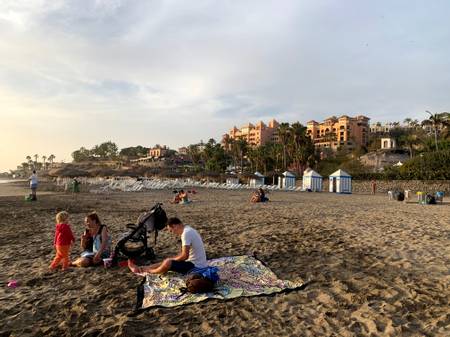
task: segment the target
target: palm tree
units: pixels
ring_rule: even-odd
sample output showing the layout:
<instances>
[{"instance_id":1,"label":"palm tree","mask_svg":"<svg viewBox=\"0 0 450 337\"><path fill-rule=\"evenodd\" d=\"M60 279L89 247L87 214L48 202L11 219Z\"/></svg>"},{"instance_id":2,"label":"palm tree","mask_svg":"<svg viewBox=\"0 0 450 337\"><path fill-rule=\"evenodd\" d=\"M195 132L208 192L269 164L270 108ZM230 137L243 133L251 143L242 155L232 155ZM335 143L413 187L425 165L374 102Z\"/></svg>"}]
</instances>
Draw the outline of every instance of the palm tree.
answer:
<instances>
[{"instance_id":1,"label":"palm tree","mask_svg":"<svg viewBox=\"0 0 450 337\"><path fill-rule=\"evenodd\" d=\"M47 157L44 155L42 156L44 171L46 168L46 161Z\"/></svg>"},{"instance_id":2,"label":"palm tree","mask_svg":"<svg viewBox=\"0 0 450 337\"><path fill-rule=\"evenodd\" d=\"M239 139L234 142L234 150L235 154L240 160L240 164L241 172L243 172L243 159L245 155L246 157L249 147L247 141L244 139Z\"/></svg>"},{"instance_id":3,"label":"palm tree","mask_svg":"<svg viewBox=\"0 0 450 337\"><path fill-rule=\"evenodd\" d=\"M55 155L51 154L48 158L48 160L50 164L51 168L53 166L53 162L55 158Z\"/></svg>"},{"instance_id":4,"label":"palm tree","mask_svg":"<svg viewBox=\"0 0 450 337\"><path fill-rule=\"evenodd\" d=\"M444 127L450 127L450 114L447 112L438 113L434 113L434 114L429 111L426 111L430 116L428 120L424 120L421 125L429 125L433 127L434 133L435 142L436 150L437 152L439 150L438 145L438 129Z\"/></svg>"},{"instance_id":5,"label":"palm tree","mask_svg":"<svg viewBox=\"0 0 450 337\"><path fill-rule=\"evenodd\" d=\"M36 154L33 156L35 160L35 165L36 167L38 160L39 156L40 155Z\"/></svg>"},{"instance_id":6,"label":"palm tree","mask_svg":"<svg viewBox=\"0 0 450 337\"><path fill-rule=\"evenodd\" d=\"M187 153L191 160L194 166L194 168L197 168L198 163L199 163L201 158L201 154L197 145L189 145L187 151Z\"/></svg>"},{"instance_id":7,"label":"palm tree","mask_svg":"<svg viewBox=\"0 0 450 337\"><path fill-rule=\"evenodd\" d=\"M401 142L402 143L408 147L410 154L410 158L412 159L414 155L414 147L418 144L420 143L419 139L417 135L413 133L408 133L410 134L403 135L400 140Z\"/></svg>"},{"instance_id":8,"label":"palm tree","mask_svg":"<svg viewBox=\"0 0 450 337\"><path fill-rule=\"evenodd\" d=\"M287 169L287 149L289 141L290 135L290 128L289 123L281 123L279 126L277 131L280 144L282 145L283 153L283 169Z\"/></svg>"},{"instance_id":9,"label":"palm tree","mask_svg":"<svg viewBox=\"0 0 450 337\"><path fill-rule=\"evenodd\" d=\"M27 157L26 155L27 164L28 162L28 167L31 168L33 164L32 158L29 154Z\"/></svg>"},{"instance_id":10,"label":"palm tree","mask_svg":"<svg viewBox=\"0 0 450 337\"><path fill-rule=\"evenodd\" d=\"M300 123L296 122L291 125L290 130L290 145L291 151L290 155L294 165L297 173L301 174L307 165L309 160L314 153L314 146L310 138L307 134L307 128ZM336 134L329 132L326 135L331 141L335 140Z\"/></svg>"}]
</instances>

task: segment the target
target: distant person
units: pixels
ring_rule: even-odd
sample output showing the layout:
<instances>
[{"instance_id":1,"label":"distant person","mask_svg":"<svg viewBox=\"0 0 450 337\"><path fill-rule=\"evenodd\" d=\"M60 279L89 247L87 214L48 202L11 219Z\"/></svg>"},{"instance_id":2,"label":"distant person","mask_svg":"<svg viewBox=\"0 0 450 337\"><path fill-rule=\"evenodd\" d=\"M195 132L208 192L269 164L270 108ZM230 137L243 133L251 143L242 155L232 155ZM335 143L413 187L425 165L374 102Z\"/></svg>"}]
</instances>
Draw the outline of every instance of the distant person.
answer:
<instances>
[{"instance_id":1,"label":"distant person","mask_svg":"<svg viewBox=\"0 0 450 337\"><path fill-rule=\"evenodd\" d=\"M35 170L33 170L32 174L29 178L28 180L30 181L31 196L31 200L36 201L37 199L36 193L38 185L38 178Z\"/></svg>"},{"instance_id":2,"label":"distant person","mask_svg":"<svg viewBox=\"0 0 450 337\"><path fill-rule=\"evenodd\" d=\"M72 188L74 193L79 193L80 191L80 182L76 179L78 178L73 178L72 184Z\"/></svg>"},{"instance_id":3,"label":"distant person","mask_svg":"<svg viewBox=\"0 0 450 337\"><path fill-rule=\"evenodd\" d=\"M373 179L371 182L371 194L374 195L376 194L376 181Z\"/></svg>"},{"instance_id":4,"label":"distant person","mask_svg":"<svg viewBox=\"0 0 450 337\"><path fill-rule=\"evenodd\" d=\"M131 271L135 273L141 273L145 272L155 274L163 274L170 270L183 274L186 274L194 268L204 268L208 266L206 256L204 245L200 234L193 228L182 223L180 219L173 217L168 220L167 227L168 231L176 235L181 237L181 250L178 255L168 258L159 263L147 266L137 266L133 261L129 260L128 265Z\"/></svg>"},{"instance_id":5,"label":"distant person","mask_svg":"<svg viewBox=\"0 0 450 337\"><path fill-rule=\"evenodd\" d=\"M74 243L75 239L69 223L69 214L63 210L56 215L56 226L54 240L54 244L56 251L56 255L51 264L49 269L55 270L62 263L62 270L67 270L70 265L70 255L71 245Z\"/></svg>"}]
</instances>

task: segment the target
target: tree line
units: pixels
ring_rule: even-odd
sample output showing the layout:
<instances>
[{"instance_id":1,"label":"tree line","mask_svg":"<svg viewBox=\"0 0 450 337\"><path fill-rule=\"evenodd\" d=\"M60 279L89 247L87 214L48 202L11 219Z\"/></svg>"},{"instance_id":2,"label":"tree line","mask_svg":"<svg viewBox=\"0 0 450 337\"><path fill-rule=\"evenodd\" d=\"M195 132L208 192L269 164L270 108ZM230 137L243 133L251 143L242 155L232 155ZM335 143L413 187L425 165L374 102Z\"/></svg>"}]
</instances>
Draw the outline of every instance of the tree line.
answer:
<instances>
[{"instance_id":1,"label":"tree line","mask_svg":"<svg viewBox=\"0 0 450 337\"><path fill-rule=\"evenodd\" d=\"M184 163L184 169L196 172L208 172L223 173L228 168L239 173L251 173L258 171L264 174L289 170L301 175L306 167L311 167L325 175L338 168L343 168L356 177L383 176L388 179L394 176L409 178L414 177L418 180L422 176L450 179L450 172L446 173L446 169L440 170L435 170L436 174L428 173L439 162L447 168L449 167L447 151L450 151L450 114L446 112L436 113L427 112L430 117L421 122L406 117L402 126L399 122L391 123L395 126L387 132L377 133L371 133L368 147L362 147L355 149L339 148L337 152L325 159L321 159L320 149L316 149L311 139L307 134L307 128L299 122L291 123L281 123L277 130L278 142L270 142L258 147L252 146L243 139L232 139L229 135L225 135L221 143L212 138L206 143L192 144L187 147L187 155L188 163ZM360 163L358 159L360 155L380 148L380 138L388 136L394 138L400 148L407 150L411 159L403 168L386 168L385 173L374 173ZM115 143L109 141L87 149L82 147L71 154L75 162L102 160L126 160L148 156L149 148L141 146L123 148L120 151ZM174 156L175 151L171 151L169 158ZM419 155L420 159L413 160ZM428 162L421 158L428 158Z\"/></svg>"}]
</instances>

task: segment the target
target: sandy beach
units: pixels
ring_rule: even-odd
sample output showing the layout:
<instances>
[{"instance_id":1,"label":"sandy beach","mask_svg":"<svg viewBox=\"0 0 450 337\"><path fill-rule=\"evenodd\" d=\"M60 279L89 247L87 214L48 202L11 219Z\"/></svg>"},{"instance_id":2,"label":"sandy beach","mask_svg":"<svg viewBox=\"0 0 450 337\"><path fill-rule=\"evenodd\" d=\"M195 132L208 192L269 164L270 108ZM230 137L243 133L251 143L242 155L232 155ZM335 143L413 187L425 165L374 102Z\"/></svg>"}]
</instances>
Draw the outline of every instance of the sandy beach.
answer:
<instances>
[{"instance_id":1,"label":"sandy beach","mask_svg":"<svg viewBox=\"0 0 450 337\"><path fill-rule=\"evenodd\" d=\"M0 184L0 259L2 268L0 298L0 336L408 336L450 336L450 204L447 199L443 205L421 205L388 200L386 195L338 195L327 193L273 192L268 195L271 201L265 204L252 204L248 202L250 191L199 190L190 205L173 205L168 203L173 191L98 194L82 193L76 195L58 192L38 193L38 202L25 202L23 196L29 193L23 184ZM303 290L268 296L243 298L227 301L214 300L170 309L153 309L136 316L131 315L136 299L136 288L142 279L125 268L74 268L67 272L49 273L48 268L53 256L54 215L63 209L70 213L72 228L78 239L83 231L83 218L88 211L96 210L115 238L124 231L124 226L161 200L169 216L177 216L200 231L205 243L208 258L254 253L282 279L312 279L311 283ZM178 241L167 232L162 232L155 249L159 258L177 253ZM18 280L19 286L13 290L5 285L12 279ZM80 253L78 244L72 251L72 259Z\"/></svg>"}]
</instances>

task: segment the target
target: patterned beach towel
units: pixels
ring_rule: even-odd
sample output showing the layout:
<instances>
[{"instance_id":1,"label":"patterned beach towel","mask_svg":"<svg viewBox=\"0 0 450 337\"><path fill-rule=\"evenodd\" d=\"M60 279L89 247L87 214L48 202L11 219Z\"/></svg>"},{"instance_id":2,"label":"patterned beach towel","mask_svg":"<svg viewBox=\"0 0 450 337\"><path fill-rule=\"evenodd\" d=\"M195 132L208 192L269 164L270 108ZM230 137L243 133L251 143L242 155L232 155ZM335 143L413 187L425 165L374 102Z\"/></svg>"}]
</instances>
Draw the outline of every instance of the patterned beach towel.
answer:
<instances>
[{"instance_id":1,"label":"patterned beach towel","mask_svg":"<svg viewBox=\"0 0 450 337\"><path fill-rule=\"evenodd\" d=\"M220 258L208 261L210 266L215 266L219 268L220 281L216 285L213 293L200 294L182 293L179 289L185 287L185 280L186 276L171 272L164 275L145 274L145 280L138 290L137 310L145 309L157 306L162 307L173 307L186 304L200 302L210 298L221 299L230 299L245 296L252 296L266 294L270 294L301 288L304 283L301 279L294 281L281 280L268 268L260 261L254 257L248 256L234 256Z\"/></svg>"}]
</instances>

